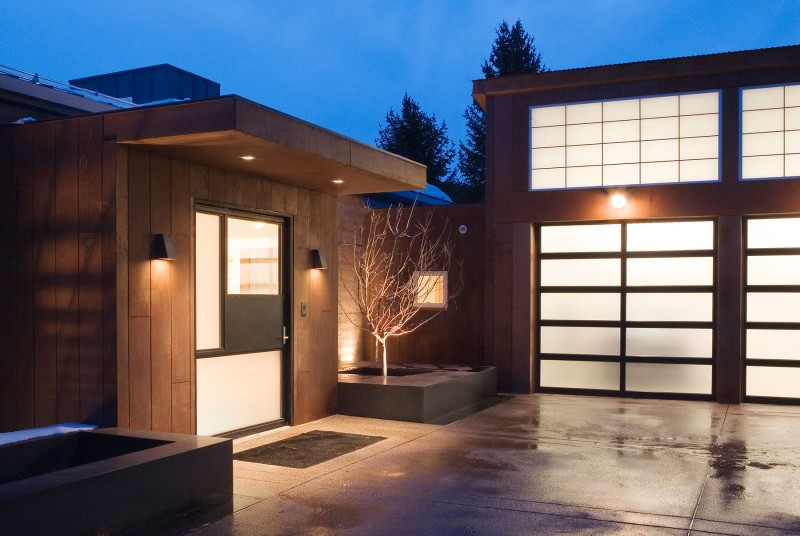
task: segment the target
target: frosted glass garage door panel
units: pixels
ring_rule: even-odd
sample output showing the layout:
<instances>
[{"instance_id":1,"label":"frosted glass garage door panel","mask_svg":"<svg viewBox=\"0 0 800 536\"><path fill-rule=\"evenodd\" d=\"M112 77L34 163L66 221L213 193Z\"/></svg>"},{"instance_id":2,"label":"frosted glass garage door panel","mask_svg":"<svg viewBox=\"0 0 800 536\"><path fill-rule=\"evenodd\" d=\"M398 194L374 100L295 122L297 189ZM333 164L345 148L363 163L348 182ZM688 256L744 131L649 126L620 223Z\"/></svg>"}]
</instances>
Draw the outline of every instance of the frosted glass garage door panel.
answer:
<instances>
[{"instance_id":1,"label":"frosted glass garage door panel","mask_svg":"<svg viewBox=\"0 0 800 536\"><path fill-rule=\"evenodd\" d=\"M683 258L677 257L675 258L651 258L631 259L627 260L627 282L629 286L667 286L686 285L709 286L713 284L713 257L689 257Z\"/></svg>"},{"instance_id":2,"label":"frosted glass garage door panel","mask_svg":"<svg viewBox=\"0 0 800 536\"><path fill-rule=\"evenodd\" d=\"M648 328L627 328L626 333L626 352L629 357L675 357L698 358L711 358L713 345L713 331L709 329Z\"/></svg>"},{"instance_id":3,"label":"frosted glass garage door panel","mask_svg":"<svg viewBox=\"0 0 800 536\"><path fill-rule=\"evenodd\" d=\"M687 321L708 322L713 319L712 298L712 293L632 293L627 295L627 320L632 321Z\"/></svg>"},{"instance_id":4,"label":"frosted glass garage door panel","mask_svg":"<svg viewBox=\"0 0 800 536\"><path fill-rule=\"evenodd\" d=\"M619 364L615 363L542 360L540 364L540 386L545 387L614 390L618 390L620 386Z\"/></svg>"},{"instance_id":5,"label":"frosted glass garage door panel","mask_svg":"<svg viewBox=\"0 0 800 536\"><path fill-rule=\"evenodd\" d=\"M800 322L800 293L770 293L750 292L747 296L747 321L752 322Z\"/></svg>"},{"instance_id":6,"label":"frosted glass garage door panel","mask_svg":"<svg viewBox=\"0 0 800 536\"><path fill-rule=\"evenodd\" d=\"M621 280L620 271L621 261L617 259L550 259L541 261L541 286L619 286Z\"/></svg>"},{"instance_id":7,"label":"frosted glass garage door panel","mask_svg":"<svg viewBox=\"0 0 800 536\"><path fill-rule=\"evenodd\" d=\"M542 293L540 306L541 318L549 320L620 320L620 296L616 293Z\"/></svg>"},{"instance_id":8,"label":"frosted glass garage door panel","mask_svg":"<svg viewBox=\"0 0 800 536\"><path fill-rule=\"evenodd\" d=\"M542 326L540 334L540 341L541 353L550 354L612 355L619 355L620 347L620 328L581 327Z\"/></svg>"},{"instance_id":9,"label":"frosted glass garage door panel","mask_svg":"<svg viewBox=\"0 0 800 536\"><path fill-rule=\"evenodd\" d=\"M531 109L531 127L537 127L563 125L565 124L565 106L547 106L545 107Z\"/></svg>"},{"instance_id":10,"label":"frosted glass garage door panel","mask_svg":"<svg viewBox=\"0 0 800 536\"><path fill-rule=\"evenodd\" d=\"M751 285L769 285L800 284L800 256L788 256L750 256L747 260L747 283Z\"/></svg>"},{"instance_id":11,"label":"frosted glass garage door panel","mask_svg":"<svg viewBox=\"0 0 800 536\"><path fill-rule=\"evenodd\" d=\"M619 224L603 224L599 225L542 226L540 236L542 253L582 252L615 252L621 250L621 232Z\"/></svg>"},{"instance_id":12,"label":"frosted glass garage door panel","mask_svg":"<svg viewBox=\"0 0 800 536\"><path fill-rule=\"evenodd\" d=\"M281 418L281 351L265 352L197 359L196 363L197 385L197 435L213 435L277 420Z\"/></svg>"},{"instance_id":13,"label":"frosted glass garage door panel","mask_svg":"<svg viewBox=\"0 0 800 536\"><path fill-rule=\"evenodd\" d=\"M793 359L800 360L800 330L788 330L748 329L746 335L746 359Z\"/></svg>"},{"instance_id":14,"label":"frosted glass garage door panel","mask_svg":"<svg viewBox=\"0 0 800 536\"><path fill-rule=\"evenodd\" d=\"M773 218L769 219L754 219L748 220L747 227L747 247L752 249L767 248L779 248L800 247L800 218Z\"/></svg>"},{"instance_id":15,"label":"frosted glass garage door panel","mask_svg":"<svg viewBox=\"0 0 800 536\"><path fill-rule=\"evenodd\" d=\"M709 250L713 248L713 234L714 226L712 221L699 221L695 222L667 222L645 223L632 223L627 226L627 243L629 251L664 251L687 250Z\"/></svg>"},{"instance_id":16,"label":"frosted glass garage door panel","mask_svg":"<svg viewBox=\"0 0 800 536\"><path fill-rule=\"evenodd\" d=\"M776 87L749 89L742 90L742 110L749 110L771 108L780 108L784 106L784 88L780 86Z\"/></svg>"},{"instance_id":17,"label":"frosted glass garage door panel","mask_svg":"<svg viewBox=\"0 0 800 536\"><path fill-rule=\"evenodd\" d=\"M629 362L626 367L626 389L630 391L645 392L704 394L711 394L712 388L712 365L706 365L633 363Z\"/></svg>"},{"instance_id":18,"label":"frosted glass garage door panel","mask_svg":"<svg viewBox=\"0 0 800 536\"><path fill-rule=\"evenodd\" d=\"M800 398L800 368L774 367L756 367L750 366L746 368L746 396L753 396L782 397L791 398Z\"/></svg>"}]
</instances>

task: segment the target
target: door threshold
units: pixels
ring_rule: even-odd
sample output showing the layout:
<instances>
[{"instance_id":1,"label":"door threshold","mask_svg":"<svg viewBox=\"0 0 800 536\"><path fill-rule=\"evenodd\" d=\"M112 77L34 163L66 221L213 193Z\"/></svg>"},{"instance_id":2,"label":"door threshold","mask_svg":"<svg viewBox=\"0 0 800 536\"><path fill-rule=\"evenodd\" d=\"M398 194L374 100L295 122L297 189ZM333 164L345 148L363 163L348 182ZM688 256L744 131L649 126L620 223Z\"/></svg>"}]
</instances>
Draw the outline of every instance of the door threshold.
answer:
<instances>
[{"instance_id":1,"label":"door threshold","mask_svg":"<svg viewBox=\"0 0 800 536\"><path fill-rule=\"evenodd\" d=\"M286 430L290 429L291 427L287 425L284 425L279 427L266 430L259 432L253 433L249 435L238 437L233 439L232 443L235 445L248 441L269 435Z\"/></svg>"}]
</instances>

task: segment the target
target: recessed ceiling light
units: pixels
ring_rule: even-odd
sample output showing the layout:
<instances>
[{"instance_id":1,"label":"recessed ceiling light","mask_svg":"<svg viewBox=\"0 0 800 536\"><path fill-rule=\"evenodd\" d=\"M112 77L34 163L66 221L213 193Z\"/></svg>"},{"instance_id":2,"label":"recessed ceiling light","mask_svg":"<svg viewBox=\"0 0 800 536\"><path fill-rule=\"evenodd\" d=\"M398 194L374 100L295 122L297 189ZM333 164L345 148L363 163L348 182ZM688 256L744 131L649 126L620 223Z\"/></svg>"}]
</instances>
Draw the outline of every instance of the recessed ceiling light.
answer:
<instances>
[{"instance_id":1,"label":"recessed ceiling light","mask_svg":"<svg viewBox=\"0 0 800 536\"><path fill-rule=\"evenodd\" d=\"M250 161L255 159L255 157L251 155L246 155L238 157L243 160Z\"/></svg>"},{"instance_id":2,"label":"recessed ceiling light","mask_svg":"<svg viewBox=\"0 0 800 536\"><path fill-rule=\"evenodd\" d=\"M341 179L333 179L331 182L335 184L343 184L345 181Z\"/></svg>"}]
</instances>

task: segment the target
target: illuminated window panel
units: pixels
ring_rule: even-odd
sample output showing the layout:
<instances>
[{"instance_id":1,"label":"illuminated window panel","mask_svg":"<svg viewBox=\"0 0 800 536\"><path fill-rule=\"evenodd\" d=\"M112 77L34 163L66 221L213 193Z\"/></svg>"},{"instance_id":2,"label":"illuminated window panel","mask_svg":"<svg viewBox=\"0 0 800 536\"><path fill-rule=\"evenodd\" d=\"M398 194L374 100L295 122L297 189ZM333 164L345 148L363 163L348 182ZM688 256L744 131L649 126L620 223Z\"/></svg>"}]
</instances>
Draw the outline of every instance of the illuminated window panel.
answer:
<instances>
[{"instance_id":1,"label":"illuminated window panel","mask_svg":"<svg viewBox=\"0 0 800 536\"><path fill-rule=\"evenodd\" d=\"M641 144L641 162L647 162L677 161L679 157L679 140L675 139L644 141Z\"/></svg>"},{"instance_id":2,"label":"illuminated window panel","mask_svg":"<svg viewBox=\"0 0 800 536\"><path fill-rule=\"evenodd\" d=\"M280 291L280 270L278 253L280 242L280 228L278 224L232 218L228 218L227 233L227 294L232 295L277 295Z\"/></svg>"},{"instance_id":3,"label":"illuminated window panel","mask_svg":"<svg viewBox=\"0 0 800 536\"><path fill-rule=\"evenodd\" d=\"M619 286L621 280L620 259L547 259L541 261L541 272L540 277L542 286L584 286L588 284L595 286Z\"/></svg>"},{"instance_id":4,"label":"illuminated window panel","mask_svg":"<svg viewBox=\"0 0 800 536\"><path fill-rule=\"evenodd\" d=\"M448 299L447 272L443 271L423 271L421 272L414 272L413 277L415 285L416 294L414 306L422 308L429 308L442 309L446 307Z\"/></svg>"},{"instance_id":5,"label":"illuminated window panel","mask_svg":"<svg viewBox=\"0 0 800 536\"><path fill-rule=\"evenodd\" d=\"M602 186L602 166L583 166L581 167L570 167L566 168L566 184L568 188L576 188L585 187Z\"/></svg>"},{"instance_id":6,"label":"illuminated window panel","mask_svg":"<svg viewBox=\"0 0 800 536\"><path fill-rule=\"evenodd\" d=\"M712 293L629 293L626 298L627 312L627 321L686 321L709 322L713 319Z\"/></svg>"},{"instance_id":7,"label":"illuminated window panel","mask_svg":"<svg viewBox=\"0 0 800 536\"><path fill-rule=\"evenodd\" d=\"M786 176L800 176L800 154L787 154L785 158L784 168L784 172Z\"/></svg>"},{"instance_id":8,"label":"illuminated window panel","mask_svg":"<svg viewBox=\"0 0 800 536\"><path fill-rule=\"evenodd\" d=\"M635 163L639 162L640 158L640 148L638 142L630 142L626 143L618 143L604 144L602 147L602 163L607 165L612 164ZM638 166L636 169L638 175Z\"/></svg>"},{"instance_id":9,"label":"illuminated window panel","mask_svg":"<svg viewBox=\"0 0 800 536\"><path fill-rule=\"evenodd\" d=\"M628 357L671 357L694 358L711 358L713 345L713 330L709 329L655 328L627 328L626 333L626 353Z\"/></svg>"},{"instance_id":10,"label":"illuminated window panel","mask_svg":"<svg viewBox=\"0 0 800 536\"><path fill-rule=\"evenodd\" d=\"M594 327L578 327L542 326L540 333L540 344L541 352L547 354L607 355L619 355L620 349L620 328Z\"/></svg>"},{"instance_id":11,"label":"illuminated window panel","mask_svg":"<svg viewBox=\"0 0 800 536\"><path fill-rule=\"evenodd\" d=\"M195 221L196 235L195 253L197 264L206 268L197 272L195 280L196 322L196 350L204 350L221 348L221 283L220 266L221 262L220 253L221 216L197 212Z\"/></svg>"},{"instance_id":12,"label":"illuminated window panel","mask_svg":"<svg viewBox=\"0 0 800 536\"><path fill-rule=\"evenodd\" d=\"M682 116L686 115L705 114L717 114L719 106L719 98L717 93L698 93L694 94L685 94L679 96L680 102L680 112Z\"/></svg>"},{"instance_id":13,"label":"illuminated window panel","mask_svg":"<svg viewBox=\"0 0 800 536\"><path fill-rule=\"evenodd\" d=\"M618 164L616 165L606 165L602 166L603 170L603 182L604 186L639 184L640 168L639 164Z\"/></svg>"},{"instance_id":14,"label":"illuminated window panel","mask_svg":"<svg viewBox=\"0 0 800 536\"><path fill-rule=\"evenodd\" d=\"M670 118L679 116L680 112L679 105L680 100L678 96L670 96L668 97L661 97L642 99L640 103L640 115L642 119L651 118Z\"/></svg>"},{"instance_id":15,"label":"illuminated window panel","mask_svg":"<svg viewBox=\"0 0 800 536\"><path fill-rule=\"evenodd\" d=\"M619 100L603 102L603 121L607 122L614 121L637 119L639 118L639 99L626 99L624 100Z\"/></svg>"},{"instance_id":16,"label":"illuminated window panel","mask_svg":"<svg viewBox=\"0 0 800 536\"><path fill-rule=\"evenodd\" d=\"M764 219L749 219L747 223L747 247L752 249L773 248L785 248L800 247L800 218L766 218Z\"/></svg>"},{"instance_id":17,"label":"illuminated window panel","mask_svg":"<svg viewBox=\"0 0 800 536\"><path fill-rule=\"evenodd\" d=\"M680 138L710 136L716 136L718 132L718 114L706 114L708 115L686 116L681 116L680 121Z\"/></svg>"},{"instance_id":18,"label":"illuminated window panel","mask_svg":"<svg viewBox=\"0 0 800 536\"><path fill-rule=\"evenodd\" d=\"M746 359L773 359L800 360L800 330L748 329L746 335Z\"/></svg>"},{"instance_id":19,"label":"illuminated window panel","mask_svg":"<svg viewBox=\"0 0 800 536\"><path fill-rule=\"evenodd\" d=\"M743 112L742 117L742 132L745 133L771 132L784 130L784 113L783 109L773 109L769 110L762 110Z\"/></svg>"},{"instance_id":20,"label":"illuminated window panel","mask_svg":"<svg viewBox=\"0 0 800 536\"><path fill-rule=\"evenodd\" d=\"M713 250L713 221L683 221L681 222L660 222L632 223L627 225L627 245L629 251L664 251L687 250Z\"/></svg>"},{"instance_id":21,"label":"illuminated window panel","mask_svg":"<svg viewBox=\"0 0 800 536\"><path fill-rule=\"evenodd\" d=\"M632 258L627 260L627 284L632 287L641 286L676 286L685 285L708 286L713 285L713 257L679 257L673 258L667 257L665 258Z\"/></svg>"},{"instance_id":22,"label":"illuminated window panel","mask_svg":"<svg viewBox=\"0 0 800 536\"><path fill-rule=\"evenodd\" d=\"M540 364L540 383L542 387L611 390L620 390L620 383L619 363L595 362L559 361L543 360Z\"/></svg>"},{"instance_id":23,"label":"illuminated window panel","mask_svg":"<svg viewBox=\"0 0 800 536\"><path fill-rule=\"evenodd\" d=\"M741 141L741 179L764 179L800 176L800 85L793 85L748 89L742 90Z\"/></svg>"},{"instance_id":24,"label":"illuminated window panel","mask_svg":"<svg viewBox=\"0 0 800 536\"><path fill-rule=\"evenodd\" d=\"M596 123L568 125L566 131L566 140L567 146L585 145L602 143L603 130L602 123Z\"/></svg>"},{"instance_id":25,"label":"illuminated window panel","mask_svg":"<svg viewBox=\"0 0 800 536\"><path fill-rule=\"evenodd\" d=\"M666 117L668 118L646 119L641 121L641 140L676 139L679 137L679 117Z\"/></svg>"},{"instance_id":26,"label":"illuminated window panel","mask_svg":"<svg viewBox=\"0 0 800 536\"><path fill-rule=\"evenodd\" d=\"M533 169L531 174L533 189L541 189L564 188L566 183L566 177L565 168L555 168L551 169Z\"/></svg>"},{"instance_id":27,"label":"illuminated window panel","mask_svg":"<svg viewBox=\"0 0 800 536\"><path fill-rule=\"evenodd\" d=\"M620 296L616 293L542 293L540 303L542 319L563 320L611 320L616 321L620 320Z\"/></svg>"},{"instance_id":28,"label":"illuminated window panel","mask_svg":"<svg viewBox=\"0 0 800 536\"><path fill-rule=\"evenodd\" d=\"M793 398L800 398L800 368L747 366L746 369L746 396L753 396L778 397Z\"/></svg>"},{"instance_id":29,"label":"illuminated window panel","mask_svg":"<svg viewBox=\"0 0 800 536\"><path fill-rule=\"evenodd\" d=\"M532 147L535 148L561 146L564 144L565 132L565 126L553 126L551 127L546 127L534 128L532 132Z\"/></svg>"},{"instance_id":30,"label":"illuminated window panel","mask_svg":"<svg viewBox=\"0 0 800 536\"><path fill-rule=\"evenodd\" d=\"M626 387L628 391L648 392L671 393L712 394L712 365L706 365L636 363L629 363L626 367Z\"/></svg>"},{"instance_id":31,"label":"illuminated window panel","mask_svg":"<svg viewBox=\"0 0 800 536\"><path fill-rule=\"evenodd\" d=\"M743 134L742 153L743 157L756 156L783 154L784 142L784 132L770 132L768 133Z\"/></svg>"},{"instance_id":32,"label":"illuminated window panel","mask_svg":"<svg viewBox=\"0 0 800 536\"><path fill-rule=\"evenodd\" d=\"M680 163L680 182L705 182L715 180L719 175L719 168L718 161L715 157L714 159L692 160L682 160Z\"/></svg>"},{"instance_id":33,"label":"illuminated window panel","mask_svg":"<svg viewBox=\"0 0 800 536\"><path fill-rule=\"evenodd\" d=\"M747 296L747 322L800 322L800 293L762 292L749 292Z\"/></svg>"},{"instance_id":34,"label":"illuminated window panel","mask_svg":"<svg viewBox=\"0 0 800 536\"><path fill-rule=\"evenodd\" d=\"M598 166L602 164L603 160L603 146L599 145L580 145L576 146L567 147L566 158L567 167L590 166Z\"/></svg>"},{"instance_id":35,"label":"illuminated window panel","mask_svg":"<svg viewBox=\"0 0 800 536\"><path fill-rule=\"evenodd\" d=\"M621 224L597 224L595 225L564 225L542 226L540 231L541 253L588 252L615 252L621 250Z\"/></svg>"},{"instance_id":36,"label":"illuminated window panel","mask_svg":"<svg viewBox=\"0 0 800 536\"><path fill-rule=\"evenodd\" d=\"M784 88L781 86L772 87L752 89L747 89L742 92L742 110L756 110L772 108L784 108Z\"/></svg>"},{"instance_id":37,"label":"illuminated window panel","mask_svg":"<svg viewBox=\"0 0 800 536\"><path fill-rule=\"evenodd\" d=\"M681 159L689 160L700 159L716 159L718 155L718 150L719 144L717 136L704 137L687 139L680 139L680 153Z\"/></svg>"},{"instance_id":38,"label":"illuminated window panel","mask_svg":"<svg viewBox=\"0 0 800 536\"><path fill-rule=\"evenodd\" d=\"M609 143L631 141L638 141L640 128L638 119L631 121L624 121L608 122L603 124L603 143Z\"/></svg>"},{"instance_id":39,"label":"illuminated window panel","mask_svg":"<svg viewBox=\"0 0 800 536\"><path fill-rule=\"evenodd\" d=\"M747 260L747 284L752 285L800 285L800 256L794 255L783 255L779 256L749 256Z\"/></svg>"},{"instance_id":40,"label":"illuminated window panel","mask_svg":"<svg viewBox=\"0 0 800 536\"><path fill-rule=\"evenodd\" d=\"M534 165L534 169L547 168L564 167L566 162L565 157L565 148L563 147L550 147L536 148L532 149L532 157Z\"/></svg>"},{"instance_id":41,"label":"illuminated window panel","mask_svg":"<svg viewBox=\"0 0 800 536\"><path fill-rule=\"evenodd\" d=\"M599 102L591 103L571 105L566 107L566 121L568 125L586 123L601 123L603 119L603 105Z\"/></svg>"},{"instance_id":42,"label":"illuminated window panel","mask_svg":"<svg viewBox=\"0 0 800 536\"><path fill-rule=\"evenodd\" d=\"M531 126L534 127L565 125L565 106L545 106L547 107L533 108L531 116Z\"/></svg>"},{"instance_id":43,"label":"illuminated window panel","mask_svg":"<svg viewBox=\"0 0 800 536\"><path fill-rule=\"evenodd\" d=\"M656 184L674 181L674 178L679 176L680 170L679 166L680 162L675 161L663 162L641 163L641 184Z\"/></svg>"}]
</instances>

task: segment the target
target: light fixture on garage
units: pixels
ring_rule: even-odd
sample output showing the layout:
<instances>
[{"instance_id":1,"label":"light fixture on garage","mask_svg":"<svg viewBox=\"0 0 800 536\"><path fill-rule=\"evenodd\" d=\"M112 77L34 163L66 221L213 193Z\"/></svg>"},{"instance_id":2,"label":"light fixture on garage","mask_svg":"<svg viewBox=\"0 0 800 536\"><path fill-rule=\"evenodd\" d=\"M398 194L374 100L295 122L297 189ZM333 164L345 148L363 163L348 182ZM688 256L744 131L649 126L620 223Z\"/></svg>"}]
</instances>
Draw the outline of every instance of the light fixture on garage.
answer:
<instances>
[{"instance_id":1,"label":"light fixture on garage","mask_svg":"<svg viewBox=\"0 0 800 536\"><path fill-rule=\"evenodd\" d=\"M151 259L168 260L172 261L176 259L176 250L170 235L164 234L155 234L153 237L151 247Z\"/></svg>"},{"instance_id":2,"label":"light fixture on garage","mask_svg":"<svg viewBox=\"0 0 800 536\"><path fill-rule=\"evenodd\" d=\"M255 157L251 155L242 155L244 156L240 156L239 158L246 161L251 161L255 159Z\"/></svg>"},{"instance_id":3,"label":"light fixture on garage","mask_svg":"<svg viewBox=\"0 0 800 536\"><path fill-rule=\"evenodd\" d=\"M322 254L321 250L317 249L311 249L312 264L312 268L314 269L327 270L327 264L323 254Z\"/></svg>"},{"instance_id":4,"label":"light fixture on garage","mask_svg":"<svg viewBox=\"0 0 800 536\"><path fill-rule=\"evenodd\" d=\"M343 184L345 181L342 179L334 179L330 181L335 184Z\"/></svg>"},{"instance_id":5,"label":"light fixture on garage","mask_svg":"<svg viewBox=\"0 0 800 536\"><path fill-rule=\"evenodd\" d=\"M610 200L611 205L615 208L620 209L624 208L627 204L627 199L625 195L617 193L619 194L613 194Z\"/></svg>"}]
</instances>

